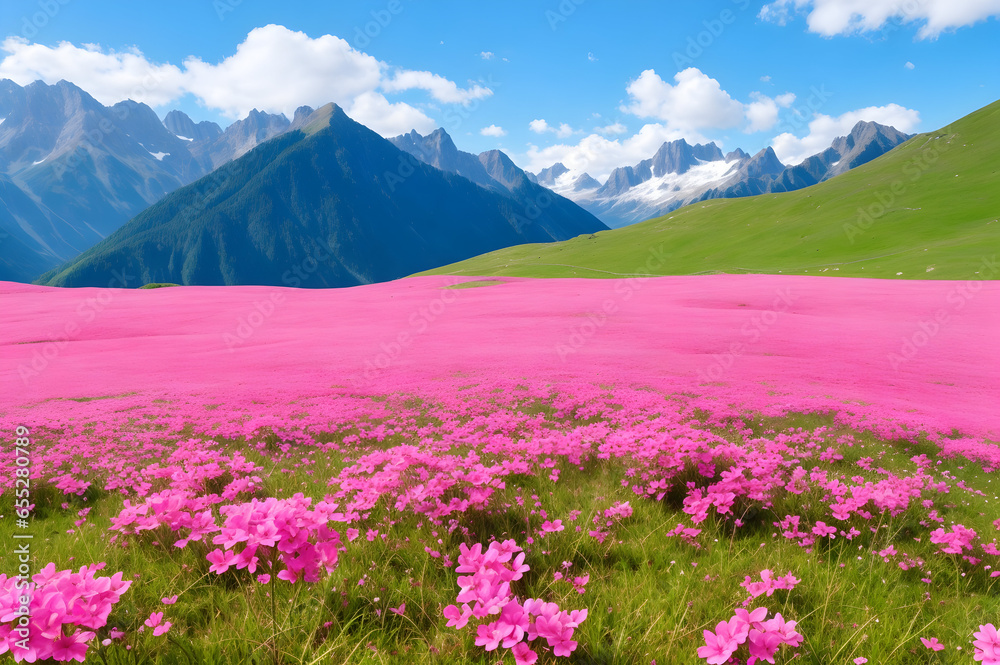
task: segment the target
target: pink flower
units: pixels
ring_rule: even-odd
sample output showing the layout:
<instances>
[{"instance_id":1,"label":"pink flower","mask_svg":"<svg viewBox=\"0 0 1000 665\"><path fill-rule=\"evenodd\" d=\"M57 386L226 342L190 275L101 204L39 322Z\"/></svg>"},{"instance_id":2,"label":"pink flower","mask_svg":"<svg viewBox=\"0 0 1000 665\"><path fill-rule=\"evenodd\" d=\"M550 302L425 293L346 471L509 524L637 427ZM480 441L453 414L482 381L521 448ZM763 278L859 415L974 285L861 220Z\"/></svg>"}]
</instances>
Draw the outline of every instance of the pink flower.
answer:
<instances>
[{"instance_id":1,"label":"pink flower","mask_svg":"<svg viewBox=\"0 0 1000 665\"><path fill-rule=\"evenodd\" d=\"M230 567L236 563L237 559L236 555L232 552L228 550L216 549L209 553L206 557L208 561L212 563L209 570L218 574L224 574Z\"/></svg>"},{"instance_id":2,"label":"pink flower","mask_svg":"<svg viewBox=\"0 0 1000 665\"><path fill-rule=\"evenodd\" d=\"M447 626L460 630L465 627L472 616L472 611L468 604L463 604L461 610L455 605L450 605L444 608L443 614L448 619Z\"/></svg>"},{"instance_id":3,"label":"pink flower","mask_svg":"<svg viewBox=\"0 0 1000 665\"><path fill-rule=\"evenodd\" d=\"M537 660L538 656L525 642L521 642L513 646L512 651L515 658L515 665L533 665Z\"/></svg>"},{"instance_id":4,"label":"pink flower","mask_svg":"<svg viewBox=\"0 0 1000 665\"><path fill-rule=\"evenodd\" d=\"M979 626L980 631L973 634L976 639L972 644L975 648L974 661L982 661L983 665L1000 665L1000 637L996 627L991 623Z\"/></svg>"},{"instance_id":5,"label":"pink flower","mask_svg":"<svg viewBox=\"0 0 1000 665\"><path fill-rule=\"evenodd\" d=\"M708 665L722 665L727 662L732 655L747 638L749 630L748 626L739 619L735 617L727 622L719 622L714 633L708 630L702 631L707 646L699 647L697 651L699 657L707 659Z\"/></svg>"},{"instance_id":6,"label":"pink flower","mask_svg":"<svg viewBox=\"0 0 1000 665\"><path fill-rule=\"evenodd\" d=\"M389 608L389 611L394 613L400 616L404 616L405 612L406 605L404 601L398 608Z\"/></svg>"},{"instance_id":7,"label":"pink flower","mask_svg":"<svg viewBox=\"0 0 1000 665\"><path fill-rule=\"evenodd\" d=\"M95 633L87 631L78 631L72 635L61 636L53 642L51 655L52 659L59 661L65 661L75 660L79 662L85 662L87 647L87 642L95 637ZM21 655L19 651L17 655Z\"/></svg>"},{"instance_id":8,"label":"pink flower","mask_svg":"<svg viewBox=\"0 0 1000 665\"><path fill-rule=\"evenodd\" d=\"M161 636L171 629L172 623L168 622L161 623L163 616L163 612L153 612L150 616L144 623L144 625L153 629L153 636Z\"/></svg>"},{"instance_id":9,"label":"pink flower","mask_svg":"<svg viewBox=\"0 0 1000 665\"><path fill-rule=\"evenodd\" d=\"M863 665L868 662L868 659L864 657L858 657L853 660L853 662L857 665Z\"/></svg>"},{"instance_id":10,"label":"pink flower","mask_svg":"<svg viewBox=\"0 0 1000 665\"><path fill-rule=\"evenodd\" d=\"M166 597L161 599L161 602L166 605L172 605L176 603L178 599L177 595Z\"/></svg>"},{"instance_id":11,"label":"pink flower","mask_svg":"<svg viewBox=\"0 0 1000 665\"><path fill-rule=\"evenodd\" d=\"M562 521L557 519L553 521L543 521L542 528L543 532L556 532L563 531L565 527L563 526Z\"/></svg>"},{"instance_id":12,"label":"pink flower","mask_svg":"<svg viewBox=\"0 0 1000 665\"><path fill-rule=\"evenodd\" d=\"M920 638L922 643L925 647L934 651L939 651L944 649L944 645L935 638Z\"/></svg>"},{"instance_id":13,"label":"pink flower","mask_svg":"<svg viewBox=\"0 0 1000 665\"><path fill-rule=\"evenodd\" d=\"M828 537L833 540L837 531L836 527L828 526L823 521L817 521L812 530L812 533L820 537Z\"/></svg>"}]
</instances>

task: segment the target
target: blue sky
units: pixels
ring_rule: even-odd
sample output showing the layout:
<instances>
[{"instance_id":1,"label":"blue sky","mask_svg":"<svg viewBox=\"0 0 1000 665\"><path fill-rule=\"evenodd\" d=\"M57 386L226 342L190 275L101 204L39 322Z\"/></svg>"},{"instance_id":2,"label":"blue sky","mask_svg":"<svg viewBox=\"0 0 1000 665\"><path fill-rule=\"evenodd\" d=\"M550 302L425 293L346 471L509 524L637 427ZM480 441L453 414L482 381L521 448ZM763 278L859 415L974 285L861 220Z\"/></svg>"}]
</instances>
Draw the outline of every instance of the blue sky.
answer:
<instances>
[{"instance_id":1,"label":"blue sky","mask_svg":"<svg viewBox=\"0 0 1000 665\"><path fill-rule=\"evenodd\" d=\"M1000 3L978 0L814 0L665 2L588 0L481 2L386 0L371 2L301 3L254 0L178 0L168 3L123 3L104 0L5 0L0 8L4 39L0 57L0 75L23 84L35 78L72 80L106 104L129 96L151 104L162 117L172 107L224 125L253 107L288 114L299 104L341 103L349 113L385 135L444 125L461 149L476 152L500 146L523 167L535 169L559 160L600 177L613 167L648 157L665 139L716 140L726 151L740 147L752 153L772 143L789 164L818 151L857 119L884 121L909 132L931 130L1000 98ZM844 10L859 5L863 15Z\"/></svg>"}]
</instances>

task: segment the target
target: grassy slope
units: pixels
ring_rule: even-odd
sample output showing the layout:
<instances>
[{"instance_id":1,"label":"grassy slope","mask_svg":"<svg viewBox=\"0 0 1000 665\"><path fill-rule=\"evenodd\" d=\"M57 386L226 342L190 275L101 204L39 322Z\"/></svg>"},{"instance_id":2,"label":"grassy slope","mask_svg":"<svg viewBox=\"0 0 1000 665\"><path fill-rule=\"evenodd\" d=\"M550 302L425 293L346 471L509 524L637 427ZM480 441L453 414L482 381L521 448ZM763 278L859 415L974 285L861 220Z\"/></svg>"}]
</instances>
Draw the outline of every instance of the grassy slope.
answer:
<instances>
[{"instance_id":1,"label":"grassy slope","mask_svg":"<svg viewBox=\"0 0 1000 665\"><path fill-rule=\"evenodd\" d=\"M860 277L925 278L948 279L975 278L984 258L995 254L1000 244L1000 102L996 102L938 131L919 135L880 158L820 185L794 192L692 204L666 216L628 227L558 243L516 246L443 267L421 274L504 275L535 277L609 277L648 272L655 274L744 273L825 274ZM862 228L860 208L873 215L867 229ZM657 267L655 258L657 251L664 261Z\"/></svg>"}]
</instances>

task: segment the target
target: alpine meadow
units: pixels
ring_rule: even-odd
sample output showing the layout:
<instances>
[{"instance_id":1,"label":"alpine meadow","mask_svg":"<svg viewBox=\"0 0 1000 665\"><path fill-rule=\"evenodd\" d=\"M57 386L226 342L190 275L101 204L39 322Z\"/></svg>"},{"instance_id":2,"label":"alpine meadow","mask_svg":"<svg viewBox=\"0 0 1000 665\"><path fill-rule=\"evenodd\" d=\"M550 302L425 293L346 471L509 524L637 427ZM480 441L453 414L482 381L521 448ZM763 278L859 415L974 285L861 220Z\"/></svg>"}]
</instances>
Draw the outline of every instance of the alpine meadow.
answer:
<instances>
[{"instance_id":1,"label":"alpine meadow","mask_svg":"<svg viewBox=\"0 0 1000 665\"><path fill-rule=\"evenodd\" d=\"M9 0L0 9L0 660L117 665L313 665L342 663L580 665L1000 665L1000 77L1000 5L976 0L730 0L612 3L560 0L430 4L388 0L320 4L179 0L170 4Z\"/></svg>"}]
</instances>

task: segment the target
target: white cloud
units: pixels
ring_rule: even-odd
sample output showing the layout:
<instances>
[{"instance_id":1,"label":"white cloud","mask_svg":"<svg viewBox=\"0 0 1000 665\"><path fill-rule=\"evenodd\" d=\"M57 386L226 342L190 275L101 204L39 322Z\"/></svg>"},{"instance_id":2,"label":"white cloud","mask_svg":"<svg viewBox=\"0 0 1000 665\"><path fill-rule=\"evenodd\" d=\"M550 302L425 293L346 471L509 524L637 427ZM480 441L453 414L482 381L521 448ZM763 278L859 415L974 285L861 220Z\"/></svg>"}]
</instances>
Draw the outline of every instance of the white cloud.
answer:
<instances>
[{"instance_id":1,"label":"white cloud","mask_svg":"<svg viewBox=\"0 0 1000 665\"><path fill-rule=\"evenodd\" d=\"M626 126L619 122L611 124L602 127L597 127L593 130L598 134L607 135L618 135L625 134L627 130Z\"/></svg>"},{"instance_id":2,"label":"white cloud","mask_svg":"<svg viewBox=\"0 0 1000 665\"><path fill-rule=\"evenodd\" d=\"M652 69L643 71L637 79L629 83L626 90L630 98L630 103L623 105L621 110L643 118L654 118L664 122L669 126L681 130L696 130L708 128L724 129L738 126L744 120L744 107L721 88L718 81L709 77L696 68L689 68L675 74L676 86L666 82Z\"/></svg>"},{"instance_id":3,"label":"white cloud","mask_svg":"<svg viewBox=\"0 0 1000 665\"><path fill-rule=\"evenodd\" d=\"M414 129L423 135L432 132L439 124L418 109L401 102L391 103L381 94L370 91L357 95L344 110L350 117L383 136L390 137L406 133Z\"/></svg>"},{"instance_id":4,"label":"white cloud","mask_svg":"<svg viewBox=\"0 0 1000 665\"><path fill-rule=\"evenodd\" d=\"M548 123L543 119L534 119L529 124L529 129L533 132L538 134L542 134L550 130Z\"/></svg>"},{"instance_id":5,"label":"white cloud","mask_svg":"<svg viewBox=\"0 0 1000 665\"><path fill-rule=\"evenodd\" d=\"M227 117L238 118L255 108L274 113L282 112L291 117L297 107L304 104L318 106L332 101L347 107L358 95L376 90L382 79L384 65L375 58L354 49L344 40L330 34L313 39L306 34L275 25L268 25L251 31L234 53L217 64L206 63L199 58L191 57L185 60L184 88L209 107L221 110Z\"/></svg>"},{"instance_id":6,"label":"white cloud","mask_svg":"<svg viewBox=\"0 0 1000 665\"><path fill-rule=\"evenodd\" d=\"M482 128L479 133L484 136L496 137L500 137L504 136L508 133L500 127L492 123L490 126Z\"/></svg>"},{"instance_id":7,"label":"white cloud","mask_svg":"<svg viewBox=\"0 0 1000 665\"><path fill-rule=\"evenodd\" d=\"M795 94L787 93L771 98L758 92L752 92L751 97L754 101L747 105L745 111L748 124L744 131L750 133L769 130L777 123L779 115L779 107L787 108L795 101Z\"/></svg>"},{"instance_id":8,"label":"white cloud","mask_svg":"<svg viewBox=\"0 0 1000 665\"><path fill-rule=\"evenodd\" d=\"M565 123L561 123L555 131L556 136L559 138L565 138L575 133L575 130L569 125Z\"/></svg>"},{"instance_id":9,"label":"white cloud","mask_svg":"<svg viewBox=\"0 0 1000 665\"><path fill-rule=\"evenodd\" d=\"M743 125L744 131L750 133L769 130L777 123L781 108L788 108L795 99L795 94L787 93L772 98L759 92L751 92L751 101L745 104L735 99L721 87L720 83L693 67L677 73L674 78L676 84L672 85L659 77L654 70L646 70L626 87L631 103L621 106L620 110L645 118L656 118L671 128L684 132L691 132L706 129L726 129Z\"/></svg>"},{"instance_id":10,"label":"white cloud","mask_svg":"<svg viewBox=\"0 0 1000 665\"><path fill-rule=\"evenodd\" d=\"M493 95L492 90L476 84L467 89L461 89L453 82L439 75L426 71L411 71L403 70L396 73L394 77L383 81L382 88L387 92L398 92L413 89L422 89L427 91L438 101L446 103L468 104L475 100L481 99Z\"/></svg>"},{"instance_id":11,"label":"white cloud","mask_svg":"<svg viewBox=\"0 0 1000 665\"><path fill-rule=\"evenodd\" d=\"M766 83L770 82L772 77L769 75L764 75L760 77L760 81Z\"/></svg>"},{"instance_id":12,"label":"white cloud","mask_svg":"<svg viewBox=\"0 0 1000 665\"><path fill-rule=\"evenodd\" d=\"M778 105L783 108L787 108L791 106L796 99L796 95L793 93L787 92L783 94L776 96L775 100Z\"/></svg>"},{"instance_id":13,"label":"white cloud","mask_svg":"<svg viewBox=\"0 0 1000 665\"><path fill-rule=\"evenodd\" d=\"M433 101L449 104L466 104L492 96L492 89L475 83L465 88L436 73L395 68L351 47L348 42L331 34L314 38L278 25L269 25L252 30L232 55L217 63L207 63L192 55L180 65L152 62L137 48L122 51L104 50L93 44L78 46L65 42L52 47L12 37L0 42L0 78L10 78L22 86L39 79L51 84L66 78L108 105L128 98L161 108L188 94L194 95L200 103L233 119L245 116L253 108L290 117L299 105L319 106L332 101L341 105L351 116L386 136L413 130L430 131L438 124L422 111L404 102L389 102L385 94L423 89Z\"/></svg>"},{"instance_id":14,"label":"white cloud","mask_svg":"<svg viewBox=\"0 0 1000 665\"><path fill-rule=\"evenodd\" d=\"M894 104L878 107L869 107L848 112L836 117L821 114L817 114L809 124L809 132L806 136L799 138L790 133L784 133L774 138L772 145L778 157L783 163L791 165L799 164L805 159L826 149L836 137L848 135L858 121L869 121L891 126L905 133L912 133L919 125L920 117L917 111Z\"/></svg>"},{"instance_id":15,"label":"white cloud","mask_svg":"<svg viewBox=\"0 0 1000 665\"><path fill-rule=\"evenodd\" d=\"M915 66L913 62L907 61L904 65L905 68L909 70L914 70Z\"/></svg>"},{"instance_id":16,"label":"white cloud","mask_svg":"<svg viewBox=\"0 0 1000 665\"><path fill-rule=\"evenodd\" d=\"M1000 15L1000 0L775 0L762 8L759 14L761 19L784 25L794 13L807 12L807 23L809 31L827 36L875 31L885 28L891 29L906 24L916 24L920 26L917 35L919 39L936 38L942 31L952 30Z\"/></svg>"},{"instance_id":17,"label":"white cloud","mask_svg":"<svg viewBox=\"0 0 1000 665\"><path fill-rule=\"evenodd\" d=\"M598 61L598 59L593 52L589 52L587 57L589 62L594 62Z\"/></svg>"},{"instance_id":18,"label":"white cloud","mask_svg":"<svg viewBox=\"0 0 1000 665\"><path fill-rule=\"evenodd\" d=\"M91 43L80 48L64 41L53 47L31 43L19 37L9 37L0 44L0 52L8 54L0 61L0 79L8 78L20 85L26 85L38 80L53 84L63 79L73 82L88 92L103 104L110 105L129 98L155 106L166 104L183 94L184 74L174 65L158 65L151 63L136 49L120 52L110 50L105 53Z\"/></svg>"},{"instance_id":19,"label":"white cloud","mask_svg":"<svg viewBox=\"0 0 1000 665\"><path fill-rule=\"evenodd\" d=\"M529 123L529 129L533 132L538 134L551 133L555 134L559 138L565 138L577 132L571 126L566 123L560 123L559 127L554 127L548 124L546 120L542 119L535 119Z\"/></svg>"},{"instance_id":20,"label":"white cloud","mask_svg":"<svg viewBox=\"0 0 1000 665\"><path fill-rule=\"evenodd\" d=\"M492 52L488 51L483 51L480 53L480 57L484 60L489 60L493 59L496 55Z\"/></svg>"}]
</instances>

